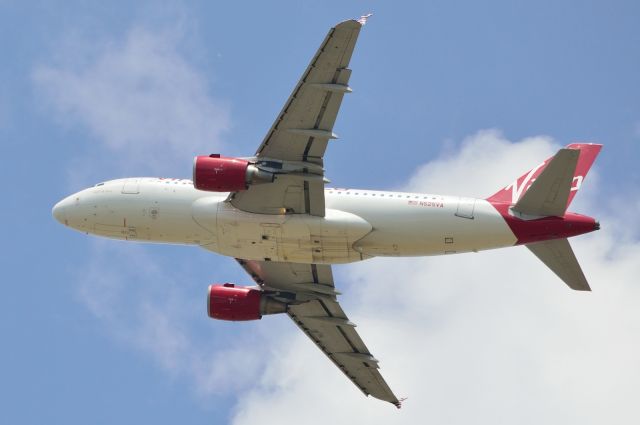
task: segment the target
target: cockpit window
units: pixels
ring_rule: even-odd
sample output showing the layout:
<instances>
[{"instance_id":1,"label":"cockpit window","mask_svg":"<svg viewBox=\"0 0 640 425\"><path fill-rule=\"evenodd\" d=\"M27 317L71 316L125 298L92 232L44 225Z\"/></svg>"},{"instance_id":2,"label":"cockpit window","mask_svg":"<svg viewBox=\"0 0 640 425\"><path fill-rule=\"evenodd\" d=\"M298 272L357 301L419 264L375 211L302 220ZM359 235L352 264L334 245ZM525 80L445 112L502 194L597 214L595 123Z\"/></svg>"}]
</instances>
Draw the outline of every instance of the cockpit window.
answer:
<instances>
[{"instance_id":1,"label":"cockpit window","mask_svg":"<svg viewBox=\"0 0 640 425\"><path fill-rule=\"evenodd\" d=\"M103 186L104 184L104 182L102 182L97 184L93 187Z\"/></svg>"}]
</instances>

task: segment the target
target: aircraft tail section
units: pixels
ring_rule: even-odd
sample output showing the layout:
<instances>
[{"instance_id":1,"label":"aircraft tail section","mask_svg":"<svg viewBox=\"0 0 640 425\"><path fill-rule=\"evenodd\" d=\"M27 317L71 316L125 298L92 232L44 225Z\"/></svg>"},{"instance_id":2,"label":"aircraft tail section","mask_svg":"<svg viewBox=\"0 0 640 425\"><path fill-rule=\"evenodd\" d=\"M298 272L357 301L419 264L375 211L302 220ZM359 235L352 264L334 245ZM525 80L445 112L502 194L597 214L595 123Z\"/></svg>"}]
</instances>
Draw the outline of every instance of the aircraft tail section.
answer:
<instances>
[{"instance_id":1,"label":"aircraft tail section","mask_svg":"<svg viewBox=\"0 0 640 425\"><path fill-rule=\"evenodd\" d=\"M546 265L562 280L572 289L582 291L591 291L590 287L582 270L567 239L563 238L528 244L525 244L527 248Z\"/></svg>"},{"instance_id":2,"label":"aircraft tail section","mask_svg":"<svg viewBox=\"0 0 640 425\"><path fill-rule=\"evenodd\" d=\"M576 143L559 150L554 156L541 163L487 199L496 208L517 238L517 244L523 244L573 290L590 291L589 285L572 250L567 238L600 229L599 223L593 218L566 211L581 186L586 175L603 146L598 144Z\"/></svg>"},{"instance_id":3,"label":"aircraft tail section","mask_svg":"<svg viewBox=\"0 0 640 425\"><path fill-rule=\"evenodd\" d=\"M585 143L577 143L569 145L516 180L487 199L491 203L505 203L513 205L513 210L519 213L532 216L557 216L562 217L579 189L587 173L601 149L602 145Z\"/></svg>"}]
</instances>

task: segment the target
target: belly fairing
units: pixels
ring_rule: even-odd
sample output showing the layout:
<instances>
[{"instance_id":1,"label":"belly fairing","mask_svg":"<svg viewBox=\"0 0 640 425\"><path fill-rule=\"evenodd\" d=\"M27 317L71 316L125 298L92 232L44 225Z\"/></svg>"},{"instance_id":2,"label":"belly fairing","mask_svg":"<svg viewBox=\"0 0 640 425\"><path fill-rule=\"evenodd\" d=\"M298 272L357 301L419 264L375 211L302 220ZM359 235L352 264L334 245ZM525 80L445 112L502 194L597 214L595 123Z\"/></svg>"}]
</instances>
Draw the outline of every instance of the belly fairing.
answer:
<instances>
[{"instance_id":1,"label":"belly fairing","mask_svg":"<svg viewBox=\"0 0 640 425\"><path fill-rule=\"evenodd\" d=\"M206 222L193 213L197 222L208 228L215 229L216 241L201 247L232 257L254 260L322 264L345 263L362 260L364 255L353 249L353 244L371 231L373 227L360 217L350 213L327 208L325 218L300 214L292 214L272 215L248 213L237 209L227 202L218 202L216 220L210 219Z\"/></svg>"}]
</instances>

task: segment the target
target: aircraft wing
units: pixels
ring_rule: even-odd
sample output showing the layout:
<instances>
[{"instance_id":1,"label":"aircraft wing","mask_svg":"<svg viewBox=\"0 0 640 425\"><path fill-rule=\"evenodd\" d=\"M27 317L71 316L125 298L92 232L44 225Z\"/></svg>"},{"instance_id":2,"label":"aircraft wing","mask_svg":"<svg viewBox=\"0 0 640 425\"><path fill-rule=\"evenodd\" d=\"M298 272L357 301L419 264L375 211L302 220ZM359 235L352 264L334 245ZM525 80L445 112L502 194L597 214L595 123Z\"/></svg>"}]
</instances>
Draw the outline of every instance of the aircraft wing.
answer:
<instances>
[{"instance_id":1,"label":"aircraft wing","mask_svg":"<svg viewBox=\"0 0 640 425\"><path fill-rule=\"evenodd\" d=\"M237 259L240 264L265 291L273 291L275 298L290 302L287 312L294 322L364 394L387 401L400 408L400 402L390 389L379 371L378 361L374 358L356 331L355 326L348 318L340 306L336 298L339 293L335 291L331 267L327 265L301 264L242 260Z\"/></svg>"},{"instance_id":2,"label":"aircraft wing","mask_svg":"<svg viewBox=\"0 0 640 425\"><path fill-rule=\"evenodd\" d=\"M352 71L348 67L360 30L366 21L366 16L356 20L350 20L340 23L330 30L256 152L259 166L273 169L277 173L275 183L254 186L245 191L231 194L230 201L235 207L248 212L272 214L277 213L304 213L324 217L324 181L323 158L329 140L337 138L333 131L334 124L344 95L352 90L347 86ZM289 172L285 174L280 161L288 161ZM296 171L291 173L291 167Z\"/></svg>"}]
</instances>

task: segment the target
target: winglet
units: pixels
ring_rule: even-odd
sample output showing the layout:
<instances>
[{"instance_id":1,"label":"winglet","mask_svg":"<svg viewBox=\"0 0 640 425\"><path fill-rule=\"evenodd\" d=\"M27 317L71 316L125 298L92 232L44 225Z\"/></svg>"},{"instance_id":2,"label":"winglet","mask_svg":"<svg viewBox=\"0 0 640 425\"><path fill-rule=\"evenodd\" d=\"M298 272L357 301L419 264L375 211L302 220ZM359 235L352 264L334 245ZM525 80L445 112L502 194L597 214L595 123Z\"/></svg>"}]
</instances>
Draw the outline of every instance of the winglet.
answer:
<instances>
[{"instance_id":1,"label":"winglet","mask_svg":"<svg viewBox=\"0 0 640 425\"><path fill-rule=\"evenodd\" d=\"M371 13L367 13L369 14L363 15L359 18L356 21L362 25L363 26L365 25L369 17L370 17L374 14Z\"/></svg>"},{"instance_id":2,"label":"winglet","mask_svg":"<svg viewBox=\"0 0 640 425\"><path fill-rule=\"evenodd\" d=\"M403 397L392 403L396 408L400 409L402 407L402 403L406 400L407 400L407 397Z\"/></svg>"}]
</instances>

